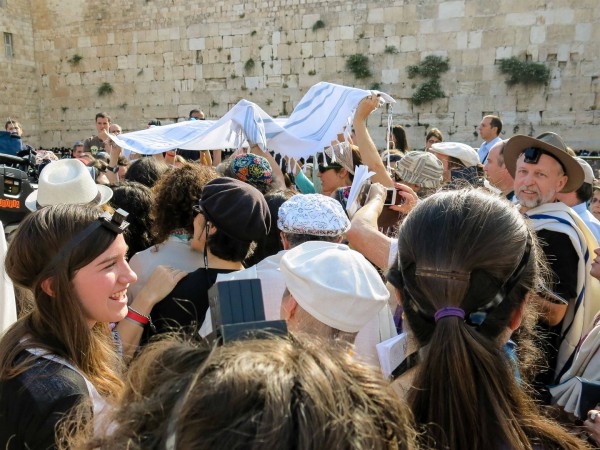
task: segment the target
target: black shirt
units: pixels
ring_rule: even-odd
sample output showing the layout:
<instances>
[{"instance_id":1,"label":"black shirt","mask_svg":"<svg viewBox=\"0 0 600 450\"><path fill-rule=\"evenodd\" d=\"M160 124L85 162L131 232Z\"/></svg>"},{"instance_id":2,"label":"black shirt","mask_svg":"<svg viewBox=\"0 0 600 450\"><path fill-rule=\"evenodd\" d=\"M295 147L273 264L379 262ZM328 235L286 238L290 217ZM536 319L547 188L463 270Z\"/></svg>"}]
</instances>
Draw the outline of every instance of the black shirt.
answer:
<instances>
[{"instance_id":1,"label":"black shirt","mask_svg":"<svg viewBox=\"0 0 600 450\"><path fill-rule=\"evenodd\" d=\"M43 450L56 448L55 433L57 424L71 410L82 401L89 398L89 393L85 381L81 375L62 364L39 356L28 370L14 378L0 381L0 448L13 450L20 449L30 449ZM18 362L30 356L28 352L24 351L17 357Z\"/></svg>"},{"instance_id":2,"label":"black shirt","mask_svg":"<svg viewBox=\"0 0 600 450\"><path fill-rule=\"evenodd\" d=\"M568 235L563 233L543 229L536 232L543 251L551 271L552 283L549 289L559 295L570 303L576 301L577 294L577 281L579 257ZM562 322L552 327L540 321L537 326L541 336L542 350L547 359L548 368L539 372L534 381L535 388L543 402L549 404L550 396L545 386L554 384L556 376L555 369L561 340Z\"/></svg>"},{"instance_id":3,"label":"black shirt","mask_svg":"<svg viewBox=\"0 0 600 450\"><path fill-rule=\"evenodd\" d=\"M208 291L216 281L217 275L233 272L235 270L223 269L199 268L182 279L168 296L154 307L151 313L151 317L158 333L185 330L196 332L203 322L209 306L208 299ZM143 343L154 334L148 327L144 335Z\"/></svg>"}]
</instances>

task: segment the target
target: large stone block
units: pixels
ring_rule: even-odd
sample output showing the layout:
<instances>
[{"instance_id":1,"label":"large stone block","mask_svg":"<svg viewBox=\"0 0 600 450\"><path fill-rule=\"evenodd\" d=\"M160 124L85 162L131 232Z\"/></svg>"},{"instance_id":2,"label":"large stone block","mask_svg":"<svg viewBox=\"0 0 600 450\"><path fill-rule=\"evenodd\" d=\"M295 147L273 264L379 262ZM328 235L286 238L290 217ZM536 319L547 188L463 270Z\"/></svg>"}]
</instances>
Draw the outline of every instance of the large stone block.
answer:
<instances>
[{"instance_id":1,"label":"large stone block","mask_svg":"<svg viewBox=\"0 0 600 450\"><path fill-rule=\"evenodd\" d=\"M438 19L447 20L445 19L464 17L465 15L465 0L461 1L449 1L440 3L438 7Z\"/></svg>"},{"instance_id":2,"label":"large stone block","mask_svg":"<svg viewBox=\"0 0 600 450\"><path fill-rule=\"evenodd\" d=\"M504 20L504 24L508 27L522 27L531 26L535 25L538 21L538 15L534 12L530 12L526 13L522 12L517 12L515 13L509 13L505 15Z\"/></svg>"},{"instance_id":3,"label":"large stone block","mask_svg":"<svg viewBox=\"0 0 600 450\"><path fill-rule=\"evenodd\" d=\"M546 26L544 25L539 25L535 26L532 26L530 30L530 43L533 44L541 44L545 42L546 38Z\"/></svg>"},{"instance_id":4,"label":"large stone block","mask_svg":"<svg viewBox=\"0 0 600 450\"><path fill-rule=\"evenodd\" d=\"M382 8L372 8L368 10L367 22L371 24L380 24L384 22L385 20L384 9Z\"/></svg>"},{"instance_id":5,"label":"large stone block","mask_svg":"<svg viewBox=\"0 0 600 450\"><path fill-rule=\"evenodd\" d=\"M555 8L544 11L540 13L544 18L546 25L559 24L574 24L574 10L570 8Z\"/></svg>"},{"instance_id":6,"label":"large stone block","mask_svg":"<svg viewBox=\"0 0 600 450\"><path fill-rule=\"evenodd\" d=\"M575 27L575 41L586 42L590 40L592 35L592 23L578 23Z\"/></svg>"},{"instance_id":7,"label":"large stone block","mask_svg":"<svg viewBox=\"0 0 600 450\"><path fill-rule=\"evenodd\" d=\"M81 48L90 47L91 45L91 37L89 36L81 36L78 38L77 45L77 46Z\"/></svg>"}]
</instances>

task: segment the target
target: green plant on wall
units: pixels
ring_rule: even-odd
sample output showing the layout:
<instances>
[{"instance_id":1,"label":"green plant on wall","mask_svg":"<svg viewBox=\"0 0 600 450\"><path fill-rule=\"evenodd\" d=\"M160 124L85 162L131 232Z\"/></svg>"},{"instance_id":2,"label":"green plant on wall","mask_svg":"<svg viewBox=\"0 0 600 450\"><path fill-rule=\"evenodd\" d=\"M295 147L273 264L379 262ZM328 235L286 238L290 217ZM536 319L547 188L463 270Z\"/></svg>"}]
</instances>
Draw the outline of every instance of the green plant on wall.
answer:
<instances>
[{"instance_id":1,"label":"green plant on wall","mask_svg":"<svg viewBox=\"0 0 600 450\"><path fill-rule=\"evenodd\" d=\"M369 78L372 74L368 66L369 60L367 56L360 54L355 54L348 57L346 61L346 68L354 74L355 78L360 79Z\"/></svg>"},{"instance_id":2,"label":"green plant on wall","mask_svg":"<svg viewBox=\"0 0 600 450\"><path fill-rule=\"evenodd\" d=\"M409 78L413 78L419 76L426 78L439 78L441 75L449 70L449 59L434 55L428 55L417 65L408 66L408 74Z\"/></svg>"},{"instance_id":3,"label":"green plant on wall","mask_svg":"<svg viewBox=\"0 0 600 450\"><path fill-rule=\"evenodd\" d=\"M112 94L114 90L111 84L107 82L103 82L99 87L97 91L98 95L99 96L103 96L107 95Z\"/></svg>"},{"instance_id":4,"label":"green plant on wall","mask_svg":"<svg viewBox=\"0 0 600 450\"><path fill-rule=\"evenodd\" d=\"M84 57L78 54L74 54L72 57L67 60L71 65L78 65L83 58Z\"/></svg>"},{"instance_id":5,"label":"green plant on wall","mask_svg":"<svg viewBox=\"0 0 600 450\"><path fill-rule=\"evenodd\" d=\"M444 98L445 94L441 87L440 80L441 75L449 70L449 59L434 55L428 55L417 65L408 66L407 70L409 78L414 78L418 76L427 79L415 89L417 89L411 98L412 104L419 105L438 98Z\"/></svg>"},{"instance_id":6,"label":"green plant on wall","mask_svg":"<svg viewBox=\"0 0 600 450\"><path fill-rule=\"evenodd\" d=\"M315 32L320 29L325 28L325 24L322 20L318 20L313 24L312 29L312 31Z\"/></svg>"},{"instance_id":7,"label":"green plant on wall","mask_svg":"<svg viewBox=\"0 0 600 450\"><path fill-rule=\"evenodd\" d=\"M245 72L249 72L252 71L255 66L255 63L253 59L251 58L245 62L244 68Z\"/></svg>"},{"instance_id":8,"label":"green plant on wall","mask_svg":"<svg viewBox=\"0 0 600 450\"><path fill-rule=\"evenodd\" d=\"M445 94L437 78L433 78L426 81L419 85L417 89L411 98L413 104L418 105L422 104L437 98L444 98Z\"/></svg>"},{"instance_id":9,"label":"green plant on wall","mask_svg":"<svg viewBox=\"0 0 600 450\"><path fill-rule=\"evenodd\" d=\"M500 59L499 71L503 74L508 75L506 82L509 86L517 84L531 85L540 84L544 84L550 79L550 69L542 63L522 60L516 57Z\"/></svg>"}]
</instances>

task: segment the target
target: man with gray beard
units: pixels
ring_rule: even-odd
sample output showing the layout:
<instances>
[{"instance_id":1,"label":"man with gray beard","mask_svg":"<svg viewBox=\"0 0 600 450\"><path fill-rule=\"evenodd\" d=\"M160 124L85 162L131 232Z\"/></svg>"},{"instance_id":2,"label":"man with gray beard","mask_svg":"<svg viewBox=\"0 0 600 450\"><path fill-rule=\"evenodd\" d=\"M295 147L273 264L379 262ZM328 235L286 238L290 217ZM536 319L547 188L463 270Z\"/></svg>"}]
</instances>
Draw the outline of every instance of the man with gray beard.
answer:
<instances>
[{"instance_id":1,"label":"man with gray beard","mask_svg":"<svg viewBox=\"0 0 600 450\"><path fill-rule=\"evenodd\" d=\"M599 308L597 300L592 298L593 284L598 283L589 276L591 262L589 256L598 244L587 227L575 212L557 199L557 194L575 191L584 181L584 173L577 161L567 153L566 146L560 137L553 133L545 133L535 138L519 135L508 140L504 153L506 167L514 179L514 191L519 203L521 212L531 220L531 226L540 240L553 277L549 292L535 294L535 301L541 315L540 326L550 334L545 338L545 350L549 366L548 370L540 372L536 380L536 388L544 400L548 401L546 386L555 382L570 367L578 342L592 327L594 317ZM564 298L564 303L554 297Z\"/></svg>"}]
</instances>

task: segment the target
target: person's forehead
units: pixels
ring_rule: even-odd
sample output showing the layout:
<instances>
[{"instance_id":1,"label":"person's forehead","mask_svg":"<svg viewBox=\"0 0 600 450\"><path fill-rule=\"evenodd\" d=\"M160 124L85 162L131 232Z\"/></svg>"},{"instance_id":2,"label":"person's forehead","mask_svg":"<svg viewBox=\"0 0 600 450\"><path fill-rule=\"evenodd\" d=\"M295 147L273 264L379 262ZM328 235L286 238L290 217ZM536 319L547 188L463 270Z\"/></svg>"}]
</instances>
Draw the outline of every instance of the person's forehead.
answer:
<instances>
[{"instance_id":1,"label":"person's forehead","mask_svg":"<svg viewBox=\"0 0 600 450\"><path fill-rule=\"evenodd\" d=\"M491 118L487 117L486 117L482 119L481 124L484 125L489 125L491 122Z\"/></svg>"},{"instance_id":2,"label":"person's forehead","mask_svg":"<svg viewBox=\"0 0 600 450\"><path fill-rule=\"evenodd\" d=\"M104 118L100 117L96 119L96 122L99 123L107 123L109 122L108 118Z\"/></svg>"}]
</instances>

